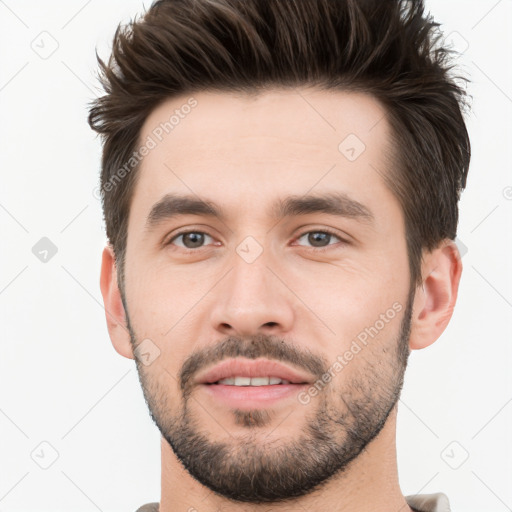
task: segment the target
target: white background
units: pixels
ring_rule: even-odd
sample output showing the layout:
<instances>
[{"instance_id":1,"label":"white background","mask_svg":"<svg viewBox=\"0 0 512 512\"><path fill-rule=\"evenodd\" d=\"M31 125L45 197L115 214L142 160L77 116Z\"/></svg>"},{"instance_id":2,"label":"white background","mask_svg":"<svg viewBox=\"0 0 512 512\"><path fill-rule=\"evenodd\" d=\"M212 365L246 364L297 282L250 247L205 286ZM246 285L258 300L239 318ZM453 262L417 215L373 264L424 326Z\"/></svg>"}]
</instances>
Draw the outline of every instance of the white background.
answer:
<instances>
[{"instance_id":1,"label":"white background","mask_svg":"<svg viewBox=\"0 0 512 512\"><path fill-rule=\"evenodd\" d=\"M0 264L1 351L0 364L0 511L134 511L140 505L160 498L160 466L159 435L149 416L137 378L135 363L118 355L112 347L106 329L99 287L100 256L105 240L99 201L94 196L100 164L100 143L86 123L87 103L97 95L95 48L105 59L116 25L143 11L139 0L45 2L0 0L0 129L1 161L0 216L1 239ZM446 492L454 511L504 512L512 509L512 376L511 367L512 249L512 177L511 173L512 99L512 2L508 0L429 0L427 6L457 49L465 52L458 63L472 82L467 90L473 97L472 111L468 118L473 154L467 189L461 198L459 238L467 248L457 307L448 329L433 346L412 353L400 406L397 436L400 483L404 494ZM59 251L45 264L31 250L42 237L48 237ZM46 470L37 465L51 463L54 449L59 458Z\"/></svg>"}]
</instances>

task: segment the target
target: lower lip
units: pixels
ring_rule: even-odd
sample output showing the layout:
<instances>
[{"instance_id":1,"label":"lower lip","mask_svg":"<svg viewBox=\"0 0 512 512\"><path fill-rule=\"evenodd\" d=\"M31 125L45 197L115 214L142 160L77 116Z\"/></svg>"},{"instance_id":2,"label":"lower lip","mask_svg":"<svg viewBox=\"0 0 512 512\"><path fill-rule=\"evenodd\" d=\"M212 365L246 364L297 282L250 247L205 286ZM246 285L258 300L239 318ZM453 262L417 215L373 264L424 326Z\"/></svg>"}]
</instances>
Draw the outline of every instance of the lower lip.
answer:
<instances>
[{"instance_id":1,"label":"lower lip","mask_svg":"<svg viewBox=\"0 0 512 512\"><path fill-rule=\"evenodd\" d=\"M297 398L298 393L305 388L308 384L284 384L261 386L240 386L216 384L202 384L201 387L213 398L229 406L245 409L270 406L281 400L293 398Z\"/></svg>"}]
</instances>

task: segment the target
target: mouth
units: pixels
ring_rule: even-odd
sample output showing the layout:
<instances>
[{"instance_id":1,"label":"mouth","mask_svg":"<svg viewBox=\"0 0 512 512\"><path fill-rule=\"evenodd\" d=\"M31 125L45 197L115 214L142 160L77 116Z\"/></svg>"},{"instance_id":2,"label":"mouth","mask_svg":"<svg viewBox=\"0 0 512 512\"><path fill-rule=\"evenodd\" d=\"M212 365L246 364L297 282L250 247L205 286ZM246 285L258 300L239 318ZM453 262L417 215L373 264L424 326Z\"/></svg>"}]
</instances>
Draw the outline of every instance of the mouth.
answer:
<instances>
[{"instance_id":1,"label":"mouth","mask_svg":"<svg viewBox=\"0 0 512 512\"><path fill-rule=\"evenodd\" d=\"M279 362L265 359L253 360L238 358L225 361L198 376L197 383L216 402L240 409L267 407L283 399L296 397L297 393L314 381L313 377Z\"/></svg>"},{"instance_id":2,"label":"mouth","mask_svg":"<svg viewBox=\"0 0 512 512\"><path fill-rule=\"evenodd\" d=\"M314 382L314 377L275 360L261 359L263 358L253 360L244 358L237 358L223 361L219 364L201 373L196 379L196 383L201 384L213 384L235 386L252 386L256 387L263 386L283 385L294 384L306 384Z\"/></svg>"},{"instance_id":3,"label":"mouth","mask_svg":"<svg viewBox=\"0 0 512 512\"><path fill-rule=\"evenodd\" d=\"M225 378L213 383L204 383L210 385L217 385L240 386L247 386L256 387L263 386L284 385L291 384L288 380L282 379L278 377L267 377L263 376L257 377L253 377L238 376L234 377L229 377Z\"/></svg>"}]
</instances>

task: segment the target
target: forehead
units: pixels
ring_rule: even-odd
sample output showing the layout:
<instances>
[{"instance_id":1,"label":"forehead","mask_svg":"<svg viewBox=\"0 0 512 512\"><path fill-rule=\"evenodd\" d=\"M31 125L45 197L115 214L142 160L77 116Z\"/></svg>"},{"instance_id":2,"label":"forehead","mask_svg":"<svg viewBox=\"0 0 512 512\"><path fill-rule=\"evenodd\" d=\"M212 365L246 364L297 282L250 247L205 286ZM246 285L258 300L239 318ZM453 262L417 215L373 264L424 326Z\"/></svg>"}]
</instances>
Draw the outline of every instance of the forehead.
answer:
<instances>
[{"instance_id":1,"label":"forehead","mask_svg":"<svg viewBox=\"0 0 512 512\"><path fill-rule=\"evenodd\" d=\"M210 150L227 146L234 141L250 140L256 137L271 137L288 138L300 143L323 146L333 145L338 153L338 143L347 135L351 134L372 143L386 134L388 127L385 121L385 110L377 100L368 94L342 91L310 89L275 89L268 91L249 94L215 91L202 91L195 94L178 96L162 103L149 115L141 131L141 137L150 135L158 142L174 146L177 150L183 141L193 143L196 150ZM247 151L250 147L249 143L243 148Z\"/></svg>"},{"instance_id":2,"label":"forehead","mask_svg":"<svg viewBox=\"0 0 512 512\"><path fill-rule=\"evenodd\" d=\"M272 202L283 195L336 190L354 195L361 202L375 202L377 193L387 194L382 178L389 149L389 128L384 109L376 99L363 93L309 89L277 89L249 95L226 92L203 91L166 100L151 112L143 126L139 139L139 147L148 146L139 166L139 177L132 202L132 214L146 216L152 205L167 193L193 194L207 198L215 198L240 210L250 208L248 201Z\"/></svg>"}]
</instances>

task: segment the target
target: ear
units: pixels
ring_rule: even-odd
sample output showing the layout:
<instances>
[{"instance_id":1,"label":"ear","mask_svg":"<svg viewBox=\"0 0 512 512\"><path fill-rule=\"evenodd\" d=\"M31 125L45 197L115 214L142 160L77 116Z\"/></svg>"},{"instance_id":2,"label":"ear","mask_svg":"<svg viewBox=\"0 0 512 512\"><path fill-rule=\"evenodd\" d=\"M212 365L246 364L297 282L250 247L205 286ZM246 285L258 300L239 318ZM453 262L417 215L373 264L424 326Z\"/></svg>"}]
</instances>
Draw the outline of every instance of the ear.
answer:
<instances>
[{"instance_id":1,"label":"ear","mask_svg":"<svg viewBox=\"0 0 512 512\"><path fill-rule=\"evenodd\" d=\"M116 351L121 355L130 359L134 359L129 332L126 320L126 315L118 285L115 257L112 247L109 245L103 249L102 259L100 283L101 292L103 297L107 326L112 343Z\"/></svg>"},{"instance_id":2,"label":"ear","mask_svg":"<svg viewBox=\"0 0 512 512\"><path fill-rule=\"evenodd\" d=\"M462 271L462 263L460 254L456 245L452 240L445 240L436 249L424 255L422 266L422 285L417 288L414 300L409 345L411 350L424 348L435 342L443 332L451 319L457 298L458 288Z\"/></svg>"}]
</instances>

